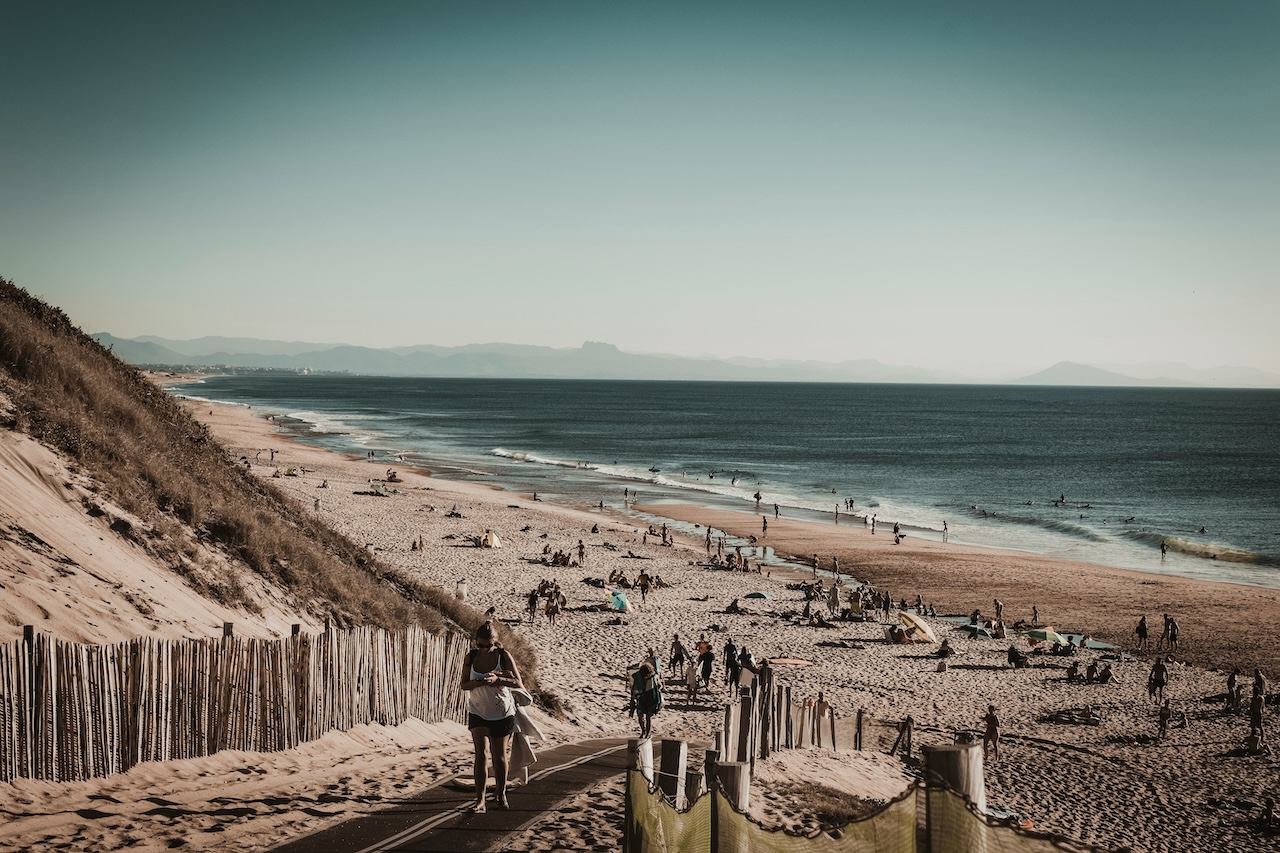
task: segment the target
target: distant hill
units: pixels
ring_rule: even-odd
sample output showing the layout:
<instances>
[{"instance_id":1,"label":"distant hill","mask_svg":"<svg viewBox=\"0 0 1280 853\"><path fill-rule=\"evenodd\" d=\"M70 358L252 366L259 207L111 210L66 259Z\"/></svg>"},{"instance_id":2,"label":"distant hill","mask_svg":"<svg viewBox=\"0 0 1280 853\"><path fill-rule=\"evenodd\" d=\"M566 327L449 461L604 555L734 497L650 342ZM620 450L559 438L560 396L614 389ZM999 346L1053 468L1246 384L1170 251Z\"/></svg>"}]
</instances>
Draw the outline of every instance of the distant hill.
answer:
<instances>
[{"instance_id":1,"label":"distant hill","mask_svg":"<svg viewBox=\"0 0 1280 853\"><path fill-rule=\"evenodd\" d=\"M1032 375L1013 380L1007 384L1028 385L1096 386L1129 386L1190 387L1193 383L1180 380L1164 378L1143 380L1135 377L1087 365L1064 361Z\"/></svg>"},{"instance_id":2,"label":"distant hill","mask_svg":"<svg viewBox=\"0 0 1280 853\"><path fill-rule=\"evenodd\" d=\"M826 362L735 357L725 359L625 352L611 343L587 342L580 347L561 348L501 343L488 343L449 347L428 344L381 349L341 344L273 341L248 338L208 337L185 341L149 336L126 340L102 331L92 336L122 359L134 365L158 368L269 369L375 375L462 378L540 378L821 382L1014 384L1134 387L1205 387L1280 388L1280 375L1242 367L1192 368L1184 364L1090 365L1064 361L1042 371L1015 379L971 376L904 365L891 365L872 359Z\"/></svg>"},{"instance_id":3,"label":"distant hill","mask_svg":"<svg viewBox=\"0 0 1280 853\"><path fill-rule=\"evenodd\" d=\"M609 343L588 341L577 349L496 343L446 347L427 345L381 349L354 346L317 344L310 350L304 344L224 338L199 339L224 348L199 353L195 342L172 341L161 338L120 339L106 332L92 336L122 359L139 366L307 370L389 376L688 380L866 382L964 382L963 377L918 368L887 365L871 359L838 363L752 359L717 359L628 353Z\"/></svg>"}]
</instances>

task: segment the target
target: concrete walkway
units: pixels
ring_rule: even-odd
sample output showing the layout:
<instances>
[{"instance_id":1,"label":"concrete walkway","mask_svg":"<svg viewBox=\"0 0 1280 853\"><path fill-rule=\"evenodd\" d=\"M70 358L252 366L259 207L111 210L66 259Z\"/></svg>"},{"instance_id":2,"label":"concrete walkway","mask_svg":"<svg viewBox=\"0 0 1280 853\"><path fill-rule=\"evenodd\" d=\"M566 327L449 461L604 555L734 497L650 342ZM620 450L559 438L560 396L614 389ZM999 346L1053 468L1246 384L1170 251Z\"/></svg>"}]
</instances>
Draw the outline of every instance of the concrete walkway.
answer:
<instances>
[{"instance_id":1,"label":"concrete walkway","mask_svg":"<svg viewBox=\"0 0 1280 853\"><path fill-rule=\"evenodd\" d=\"M477 853L498 848L505 837L528 827L567 798L625 770L627 753L625 737L578 742L539 753L537 763L531 767L529 783L508 790L509 810L498 810L490 803L488 812L476 815L468 811L474 799L469 777L464 788L451 783L452 778L415 794L397 805L273 847L275 853L382 853L389 850L417 853Z\"/></svg>"}]
</instances>

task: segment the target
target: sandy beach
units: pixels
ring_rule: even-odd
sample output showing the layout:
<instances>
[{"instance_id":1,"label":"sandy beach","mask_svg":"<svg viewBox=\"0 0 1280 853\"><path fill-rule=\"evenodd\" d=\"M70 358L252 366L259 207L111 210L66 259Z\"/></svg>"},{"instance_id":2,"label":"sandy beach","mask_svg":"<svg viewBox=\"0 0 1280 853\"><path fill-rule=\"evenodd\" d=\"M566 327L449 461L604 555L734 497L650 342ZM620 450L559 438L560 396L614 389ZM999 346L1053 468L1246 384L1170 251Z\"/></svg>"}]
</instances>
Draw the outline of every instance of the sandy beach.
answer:
<instances>
[{"instance_id":1,"label":"sandy beach","mask_svg":"<svg viewBox=\"0 0 1280 853\"><path fill-rule=\"evenodd\" d=\"M770 519L767 544L781 554L812 556L908 601L919 594L941 613L965 613L1003 599L1007 622L1029 618L1035 604L1044 623L1126 646L1142 612L1155 627L1166 610L1180 619L1184 637L1168 689L1176 719L1165 740L1156 740L1156 707L1146 695L1150 658L1116 662L1111 684L1068 683L1064 659L1042 656L1026 670L1005 667L1008 640L968 640L950 621L929 620L959 651L946 672L938 672L931 645L887 645L882 622L839 622L829 628L813 628L787 616L804 608L802 592L788 587L809 570L770 568L769 575L707 570L703 541L689 538L664 548L633 520L582 507L561 507L473 484L449 482L378 459L349 458L290 441L256 411L203 404L193 410L235 458L261 459L252 470L273 483L385 561L450 590L464 580L469 602L526 635L539 651L539 685L562 700L567 719L546 721L552 742L636 732L626 713L626 668L652 647L665 663L674 633L690 645L704 633L717 652L729 636L761 657L794 656L814 665L777 669L799 698L824 691L839 717L862 709L884 721L915 717L917 744L951 742L958 732L977 730L988 703L997 705L1006 737L999 761L987 765L987 801L1013 809L1039 829L1132 851L1257 850L1277 842L1254 829L1257 807L1280 786L1280 758L1238 754L1249 730L1246 717L1221 712L1226 666L1274 662L1277 640L1266 630L1241 630L1241 613L1258 626L1274 625L1280 606L1273 590L1196 582L912 538L895 547L890 531ZM134 807L124 819L84 818L64 830L25 812L126 811L102 807L102 794L127 804L180 789L185 805L223 795L228 778L253 780L252 800L285 804L226 819L220 843L251 850L350 815L370 802L467 766L471 749L460 726L438 726L400 733L339 735L282 756L222 755L200 762L140 767L118 778L58 787L24 782L7 787L0 807L18 816L5 831L18 843L86 850L165 848L159 820ZM754 809L760 818L797 828L814 827L804 810L781 793L787 780L807 777L864 797L884 799L909 784L911 772L894 758L812 751L790 753L758 775ZM616 850L621 830L620 781L577 797L527 832L527 849ZM706 743L720 723L725 692L717 659L712 692L689 701L671 687L666 708L654 719L654 736ZM622 617L597 610L607 591L582 582L620 570L632 578L642 568L668 582ZM744 537L761 534L759 516L661 504L637 509ZM524 616L525 596L543 579L558 580L569 603L554 625L539 614L531 625ZM581 539L586 560L577 568L553 568L540 563L544 548L575 553ZM1052 722L1054 713L1087 705L1099 712L1100 726ZM391 466L399 476L385 497L366 494ZM465 537L496 531L502 548L476 549ZM341 795L326 805L290 800L330 789ZM751 606L738 614L724 611L734 598ZM1105 653L1091 650L1076 657L1084 666ZM762 591L768 599L742 600L747 591Z\"/></svg>"}]
</instances>

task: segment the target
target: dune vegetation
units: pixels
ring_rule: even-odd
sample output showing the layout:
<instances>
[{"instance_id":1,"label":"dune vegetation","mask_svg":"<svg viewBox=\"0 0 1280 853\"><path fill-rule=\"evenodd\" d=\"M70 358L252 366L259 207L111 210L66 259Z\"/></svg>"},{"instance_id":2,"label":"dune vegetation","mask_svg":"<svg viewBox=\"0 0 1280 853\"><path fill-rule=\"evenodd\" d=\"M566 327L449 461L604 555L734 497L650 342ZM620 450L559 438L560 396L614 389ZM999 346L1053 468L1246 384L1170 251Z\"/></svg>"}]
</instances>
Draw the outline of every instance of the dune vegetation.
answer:
<instances>
[{"instance_id":1,"label":"dune vegetation","mask_svg":"<svg viewBox=\"0 0 1280 853\"><path fill-rule=\"evenodd\" d=\"M116 531L129 536L206 597L252 615L256 605L225 561L209 562L210 549L230 558L238 570L255 573L288 593L297 608L337 627L371 625L390 629L416 623L429 630L472 630L484 617L442 589L413 582L304 511L298 503L236 463L202 425L189 416L172 397L75 326L65 314L0 277L0 394L9 399L4 427L22 432L57 450L95 482L100 497L139 520L137 524L122 522ZM504 639L532 687L537 662L531 646L510 632Z\"/></svg>"}]
</instances>

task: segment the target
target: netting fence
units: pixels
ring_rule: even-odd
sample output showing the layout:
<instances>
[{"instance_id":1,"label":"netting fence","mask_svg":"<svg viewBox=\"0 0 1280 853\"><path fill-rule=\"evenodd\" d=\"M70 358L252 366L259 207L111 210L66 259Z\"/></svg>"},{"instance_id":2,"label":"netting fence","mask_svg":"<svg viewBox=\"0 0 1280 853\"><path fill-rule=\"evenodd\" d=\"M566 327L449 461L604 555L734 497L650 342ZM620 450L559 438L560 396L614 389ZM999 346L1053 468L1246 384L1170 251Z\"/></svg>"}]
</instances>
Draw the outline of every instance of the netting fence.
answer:
<instances>
[{"instance_id":1,"label":"netting fence","mask_svg":"<svg viewBox=\"0 0 1280 853\"><path fill-rule=\"evenodd\" d=\"M778 828L768 828L733 806L733 795L716 780L684 809L680 809L641 768L628 769L626 793L627 806L624 847L626 853L840 853L1002 853L1108 853L1105 849L1057 835L1032 831L981 814L964 796L943 786L915 783L869 816L809 835L800 835Z\"/></svg>"}]
</instances>

